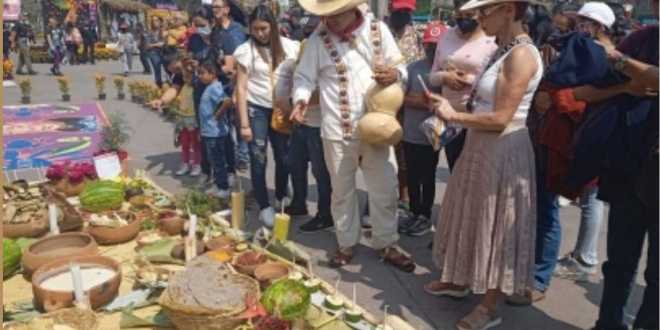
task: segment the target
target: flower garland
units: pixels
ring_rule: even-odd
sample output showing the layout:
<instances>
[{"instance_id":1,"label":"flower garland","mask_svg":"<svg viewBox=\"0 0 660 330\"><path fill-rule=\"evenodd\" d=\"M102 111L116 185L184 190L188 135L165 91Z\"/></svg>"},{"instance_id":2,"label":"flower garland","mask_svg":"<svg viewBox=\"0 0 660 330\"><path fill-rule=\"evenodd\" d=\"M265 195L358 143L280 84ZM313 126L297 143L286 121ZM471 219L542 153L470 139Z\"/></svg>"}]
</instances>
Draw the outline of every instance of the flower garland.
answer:
<instances>
[{"instance_id":1,"label":"flower garland","mask_svg":"<svg viewBox=\"0 0 660 330\"><path fill-rule=\"evenodd\" d=\"M350 114L350 104L348 92L349 82L347 65L344 62L331 38L330 34L324 25L319 32L325 47L332 60L335 64L335 68L339 78L339 107L341 115L341 123L344 139L350 139L352 136L352 124ZM377 60L382 57L382 43L379 22L374 19L370 25L370 37L374 50L375 63L382 62Z\"/></svg>"}]
</instances>

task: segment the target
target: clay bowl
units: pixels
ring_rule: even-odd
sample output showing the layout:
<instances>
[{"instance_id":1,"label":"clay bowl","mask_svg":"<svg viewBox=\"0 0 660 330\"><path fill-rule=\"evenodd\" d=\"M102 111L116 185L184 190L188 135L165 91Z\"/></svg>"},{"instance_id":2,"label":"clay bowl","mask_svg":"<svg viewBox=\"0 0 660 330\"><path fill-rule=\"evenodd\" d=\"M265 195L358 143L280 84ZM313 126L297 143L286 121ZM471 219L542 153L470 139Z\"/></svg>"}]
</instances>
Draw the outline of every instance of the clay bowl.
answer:
<instances>
[{"instance_id":1,"label":"clay bowl","mask_svg":"<svg viewBox=\"0 0 660 330\"><path fill-rule=\"evenodd\" d=\"M257 280L265 287L277 280L286 277L290 271L289 266L281 262L267 262L256 267L254 271L254 275Z\"/></svg>"},{"instance_id":2,"label":"clay bowl","mask_svg":"<svg viewBox=\"0 0 660 330\"><path fill-rule=\"evenodd\" d=\"M172 258L183 260L185 261L185 243L183 242L176 245L172 248L171 255ZM198 256L204 253L205 251L205 245L203 241L197 239L196 244L197 244L196 249L196 255Z\"/></svg>"},{"instance_id":3,"label":"clay bowl","mask_svg":"<svg viewBox=\"0 0 660 330\"><path fill-rule=\"evenodd\" d=\"M90 256L98 254L98 247L96 241L88 233L72 232L46 237L39 240L30 245L23 254L22 259L23 274L29 280L32 274L41 266L55 260L68 260L80 256Z\"/></svg>"},{"instance_id":4,"label":"clay bowl","mask_svg":"<svg viewBox=\"0 0 660 330\"><path fill-rule=\"evenodd\" d=\"M6 238L11 238L13 239L23 237L29 237L31 238L40 237L47 233L49 229L48 220L48 209L44 209L39 211L38 217L34 220L29 222L23 223L3 223L3 236Z\"/></svg>"},{"instance_id":5,"label":"clay bowl","mask_svg":"<svg viewBox=\"0 0 660 330\"><path fill-rule=\"evenodd\" d=\"M116 273L108 280L91 288L85 292L88 297L92 309L97 309L112 301L118 294L122 276L120 264L112 258L101 256L80 256L64 260L61 259L42 265L34 274L31 281L33 290L35 307L40 310L49 312L73 306L74 300L74 295L73 291L63 291L46 289L41 285L45 280L55 275L68 271L70 263L74 262L80 265L81 270L92 267L97 267L110 269Z\"/></svg>"},{"instance_id":6,"label":"clay bowl","mask_svg":"<svg viewBox=\"0 0 660 330\"><path fill-rule=\"evenodd\" d=\"M183 232L185 221L186 220L179 216L174 212L164 212L159 215L158 224L159 229L172 236L179 235Z\"/></svg>"},{"instance_id":7,"label":"clay bowl","mask_svg":"<svg viewBox=\"0 0 660 330\"><path fill-rule=\"evenodd\" d=\"M132 214L125 214L126 217L130 224L115 228L100 226L89 226L86 231L101 245L111 245L124 243L134 239L140 231L141 227L141 221L135 219Z\"/></svg>"},{"instance_id":8,"label":"clay bowl","mask_svg":"<svg viewBox=\"0 0 660 330\"><path fill-rule=\"evenodd\" d=\"M231 238L227 236L218 236L206 242L206 248L209 252L210 251L221 249L225 249L232 250L234 249L235 241Z\"/></svg>"},{"instance_id":9,"label":"clay bowl","mask_svg":"<svg viewBox=\"0 0 660 330\"><path fill-rule=\"evenodd\" d=\"M241 273L250 276L254 276L255 270L257 267L267 262L269 260L265 254L255 251L246 251L235 258L233 264L236 270Z\"/></svg>"}]
</instances>

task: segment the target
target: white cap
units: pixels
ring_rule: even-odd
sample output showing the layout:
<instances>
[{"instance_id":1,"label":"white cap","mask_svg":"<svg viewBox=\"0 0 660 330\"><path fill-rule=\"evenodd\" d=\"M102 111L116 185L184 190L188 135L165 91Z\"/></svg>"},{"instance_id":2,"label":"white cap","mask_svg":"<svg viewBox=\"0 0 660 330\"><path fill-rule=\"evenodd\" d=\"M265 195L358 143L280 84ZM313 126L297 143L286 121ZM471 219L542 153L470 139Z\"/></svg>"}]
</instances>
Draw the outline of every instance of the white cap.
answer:
<instances>
[{"instance_id":1,"label":"white cap","mask_svg":"<svg viewBox=\"0 0 660 330\"><path fill-rule=\"evenodd\" d=\"M616 20L615 15L613 11L607 4L600 2L586 2L580 9L577 14L579 16L593 20L610 29Z\"/></svg>"}]
</instances>

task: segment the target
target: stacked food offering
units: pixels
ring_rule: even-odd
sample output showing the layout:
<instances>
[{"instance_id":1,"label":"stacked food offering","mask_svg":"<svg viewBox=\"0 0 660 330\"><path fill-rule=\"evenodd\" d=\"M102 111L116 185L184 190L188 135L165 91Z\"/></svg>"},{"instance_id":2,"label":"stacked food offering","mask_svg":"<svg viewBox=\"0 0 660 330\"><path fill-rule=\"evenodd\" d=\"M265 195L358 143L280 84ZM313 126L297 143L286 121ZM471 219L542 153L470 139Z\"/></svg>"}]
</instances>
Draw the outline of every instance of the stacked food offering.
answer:
<instances>
[{"instance_id":1,"label":"stacked food offering","mask_svg":"<svg viewBox=\"0 0 660 330\"><path fill-rule=\"evenodd\" d=\"M333 287L314 275L310 257L294 243L263 230L252 236L241 229L244 220L232 219L244 205L227 205L199 191L192 190L176 197L164 191L143 175L113 180L101 180L91 174L87 164L51 168L50 181L37 183L15 182L5 187L4 219L4 329L112 329L142 327L166 327L190 330L213 329L268 329L413 329L396 316L385 317L385 324L355 304L355 297L348 299Z\"/></svg>"}]
</instances>

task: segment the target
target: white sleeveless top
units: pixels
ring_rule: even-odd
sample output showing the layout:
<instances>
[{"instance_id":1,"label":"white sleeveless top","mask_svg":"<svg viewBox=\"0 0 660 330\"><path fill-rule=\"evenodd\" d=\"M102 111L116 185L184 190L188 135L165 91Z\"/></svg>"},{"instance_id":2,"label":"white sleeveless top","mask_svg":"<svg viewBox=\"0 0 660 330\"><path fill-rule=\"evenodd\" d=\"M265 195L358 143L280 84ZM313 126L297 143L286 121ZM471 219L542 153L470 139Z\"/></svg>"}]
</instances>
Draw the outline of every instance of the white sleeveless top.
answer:
<instances>
[{"instance_id":1,"label":"white sleeveless top","mask_svg":"<svg viewBox=\"0 0 660 330\"><path fill-rule=\"evenodd\" d=\"M527 89L513 118L515 122L525 121L535 93L543 76L543 62L539 51L533 44L522 44L514 47L502 56L484 72L475 87L476 93L473 102L473 112L476 113L494 112L497 81L498 75L504 61L509 55L511 51L517 47L529 47L536 58L537 62L537 70L533 78L529 81Z\"/></svg>"}]
</instances>

